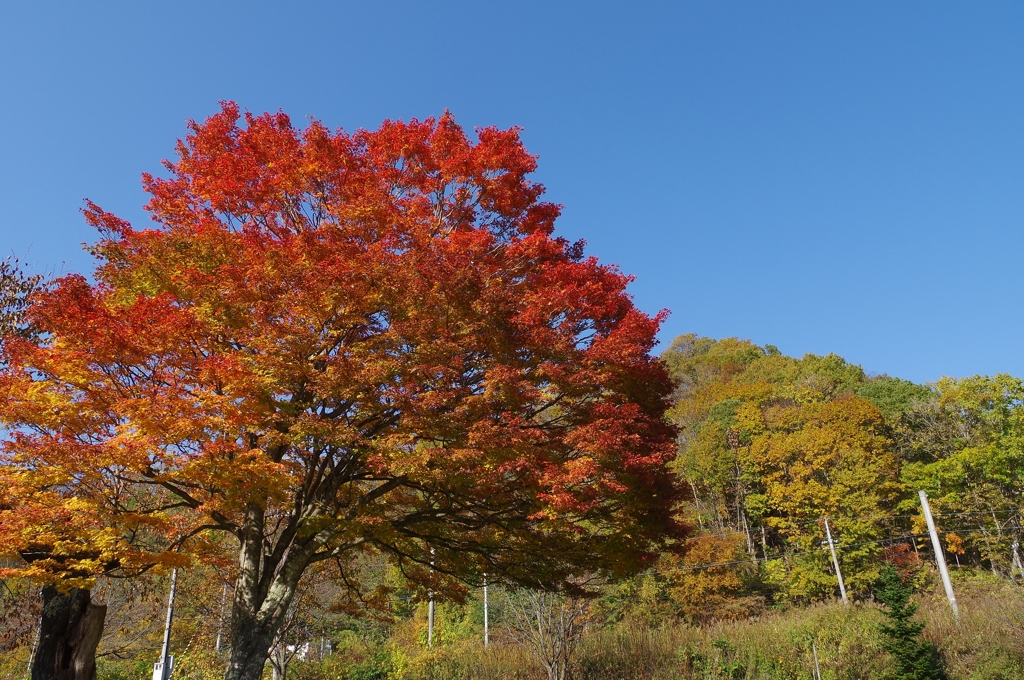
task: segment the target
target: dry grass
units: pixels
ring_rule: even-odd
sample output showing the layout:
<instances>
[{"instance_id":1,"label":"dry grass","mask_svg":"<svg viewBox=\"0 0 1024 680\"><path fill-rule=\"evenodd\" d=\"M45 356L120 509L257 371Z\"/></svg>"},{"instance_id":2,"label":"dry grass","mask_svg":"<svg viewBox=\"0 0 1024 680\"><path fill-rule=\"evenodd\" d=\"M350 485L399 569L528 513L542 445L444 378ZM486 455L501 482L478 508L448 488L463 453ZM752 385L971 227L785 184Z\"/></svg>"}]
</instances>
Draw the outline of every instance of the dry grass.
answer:
<instances>
[{"instance_id":1,"label":"dry grass","mask_svg":"<svg viewBox=\"0 0 1024 680\"><path fill-rule=\"evenodd\" d=\"M577 680L667 680L735 678L753 679L787 679L810 678L813 665L812 642L817 650L824 680L863 680L886 678L889 662L875 630L882 614L872 603L856 603L848 607L836 602L769 613L752 620L720 623L702 627L672 625L654 629L628 625L591 631L585 638L575 663ZM919 615L927 622L925 635L939 646L951 680L1020 680L1024 675L1024 588L980 574L966 573L955 582L962 615L956 623L938 583L929 583L916 598L921 606ZM459 668L422 666L415 680L543 678L541 671L523 653L491 652L491 657L478 656L473 645L442 653Z\"/></svg>"},{"instance_id":2,"label":"dry grass","mask_svg":"<svg viewBox=\"0 0 1024 680\"><path fill-rule=\"evenodd\" d=\"M574 665L575 680L796 679L810 678L813 665L811 645L816 644L824 680L885 679L888 663L875 629L882 615L872 603L859 603L846 607L836 602L766 613L756 619L715 624L699 627L677 624L658 627L624 624L606 628L591 628L585 636ZM915 598L920 605L919 616L928 623L924 634L938 646L951 680L1018 680L1024 678L1024 588L982 573L962 571L954 582L961 608L960 622L954 620L938 582L928 582ZM544 680L544 671L527 651L500 638L486 650L476 637L449 640L433 650L426 650L416 632L418 624L414 621L398 627L386 645L372 646L359 641L320 663L294 663L289 671L290 680ZM221 664L211 651L182 655L176 680L217 680ZM100 680L148 680L152 660L101 664ZM0 677L22 680L28 649L14 648L0 655Z\"/></svg>"}]
</instances>

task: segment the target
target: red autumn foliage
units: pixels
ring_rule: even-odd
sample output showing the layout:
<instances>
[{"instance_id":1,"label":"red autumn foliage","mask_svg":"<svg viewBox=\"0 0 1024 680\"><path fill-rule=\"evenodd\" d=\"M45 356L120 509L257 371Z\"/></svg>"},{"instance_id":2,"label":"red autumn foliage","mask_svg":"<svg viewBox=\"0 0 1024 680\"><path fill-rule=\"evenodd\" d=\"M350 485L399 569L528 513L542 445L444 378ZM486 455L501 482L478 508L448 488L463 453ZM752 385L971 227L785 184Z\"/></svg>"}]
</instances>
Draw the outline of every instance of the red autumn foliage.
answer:
<instances>
[{"instance_id":1,"label":"red autumn foliage","mask_svg":"<svg viewBox=\"0 0 1024 680\"><path fill-rule=\"evenodd\" d=\"M89 202L85 218L102 232L94 283L70 275L36 298L31 314L42 340L6 342L0 415L12 434L4 443L4 466L31 488L46 470L60 478L60 495L84 502L127 551L131 536L160 536L176 550L207 556L219 550L218 531L240 541L234 620L256 631L273 631L302 571L323 559L352 560L363 550L389 555L414 579L423 579L432 547L436 572L471 581L481 577L555 588L581 572L631 573L650 565L665 541L684 533L671 517L678 493L666 465L675 455L674 429L663 418L671 385L661 364L650 355L661 318L638 311L625 289L631 278L552 234L559 207L541 200L543 187L527 179L537 165L515 130L479 129L473 142L447 113L435 121L385 122L378 131L331 131L317 121L298 131L284 114L248 115L226 102L219 113L191 127L165 177L143 176L155 229L139 230ZM12 522L0 514L0 533L10 542Z\"/></svg>"}]
</instances>

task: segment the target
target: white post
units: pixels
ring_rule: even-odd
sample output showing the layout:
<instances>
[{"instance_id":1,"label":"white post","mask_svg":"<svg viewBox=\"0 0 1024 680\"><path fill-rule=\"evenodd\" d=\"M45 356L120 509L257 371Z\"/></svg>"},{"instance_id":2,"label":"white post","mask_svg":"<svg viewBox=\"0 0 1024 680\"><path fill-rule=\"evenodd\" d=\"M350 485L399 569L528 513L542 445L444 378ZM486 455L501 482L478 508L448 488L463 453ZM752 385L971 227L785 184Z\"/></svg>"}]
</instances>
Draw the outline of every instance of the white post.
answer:
<instances>
[{"instance_id":1,"label":"white post","mask_svg":"<svg viewBox=\"0 0 1024 680\"><path fill-rule=\"evenodd\" d=\"M29 678L31 677L32 668L38 646L40 640L42 624L42 616L40 616L40 621L38 625L33 644L31 649L26 672L26 677Z\"/></svg>"},{"instance_id":2,"label":"white post","mask_svg":"<svg viewBox=\"0 0 1024 680\"><path fill-rule=\"evenodd\" d=\"M816 680L821 680L821 675L818 657L816 649L816 641L812 641L812 649L815 667L815 676Z\"/></svg>"},{"instance_id":3,"label":"white post","mask_svg":"<svg viewBox=\"0 0 1024 680\"><path fill-rule=\"evenodd\" d=\"M215 646L215 651L220 652L221 648L222 634L223 630L224 616L226 605L226 597L227 583L223 584L222 599L222 604L220 612L220 617L218 631Z\"/></svg>"},{"instance_id":4,"label":"white post","mask_svg":"<svg viewBox=\"0 0 1024 680\"><path fill-rule=\"evenodd\" d=\"M173 617L173 610L176 588L177 569L175 567L172 571L171 587L170 590L160 662L154 667L154 680L169 680L171 676L172 670L171 666L173 662L169 654L170 637Z\"/></svg>"},{"instance_id":5,"label":"white post","mask_svg":"<svg viewBox=\"0 0 1024 680\"><path fill-rule=\"evenodd\" d=\"M428 636L427 643L428 647L432 647L434 620L434 591L432 585L432 579L434 560L433 558L434 550L431 546L430 551L431 558L430 565L431 587L428 592L429 599L428 604Z\"/></svg>"},{"instance_id":6,"label":"white post","mask_svg":"<svg viewBox=\"0 0 1024 680\"><path fill-rule=\"evenodd\" d=\"M484 607L483 614L484 636L484 646L487 647L489 643L489 623L488 600L488 593L487 574L484 572L483 587Z\"/></svg>"},{"instance_id":7,"label":"white post","mask_svg":"<svg viewBox=\"0 0 1024 680\"><path fill-rule=\"evenodd\" d=\"M836 577L839 582L839 594L843 596L843 604L849 604L850 602L846 596L846 585L843 581L843 572L839 567L839 557L836 556L836 543L831 538L831 530L828 526L828 518L825 516L825 535L828 539L828 548L833 556L833 564L836 568Z\"/></svg>"},{"instance_id":8,"label":"white post","mask_svg":"<svg viewBox=\"0 0 1024 680\"><path fill-rule=\"evenodd\" d=\"M926 492L920 489L919 496L929 531L935 555L936 561L947 597L955 618L958 620L959 614L957 602L952 587L944 556L942 545L939 538L930 508Z\"/></svg>"},{"instance_id":9,"label":"white post","mask_svg":"<svg viewBox=\"0 0 1024 680\"><path fill-rule=\"evenodd\" d=\"M844 604L848 605L849 603L837 556L828 521L828 518L824 518L828 544L831 552L832 559L836 572L842 600Z\"/></svg>"}]
</instances>

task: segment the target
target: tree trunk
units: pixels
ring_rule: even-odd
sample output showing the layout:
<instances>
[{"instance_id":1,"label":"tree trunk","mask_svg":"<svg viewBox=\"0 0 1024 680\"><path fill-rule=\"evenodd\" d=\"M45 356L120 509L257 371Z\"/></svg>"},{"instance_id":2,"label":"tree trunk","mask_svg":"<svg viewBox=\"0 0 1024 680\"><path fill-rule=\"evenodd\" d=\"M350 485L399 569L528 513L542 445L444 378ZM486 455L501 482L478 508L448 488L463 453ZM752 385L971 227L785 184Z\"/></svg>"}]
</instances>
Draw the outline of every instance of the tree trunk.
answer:
<instances>
[{"instance_id":1,"label":"tree trunk","mask_svg":"<svg viewBox=\"0 0 1024 680\"><path fill-rule=\"evenodd\" d=\"M270 658L272 667L272 680L286 680L287 676L287 669L290 659L287 649L283 641L279 641L271 650Z\"/></svg>"},{"instance_id":2,"label":"tree trunk","mask_svg":"<svg viewBox=\"0 0 1024 680\"><path fill-rule=\"evenodd\" d=\"M51 585L43 589L43 611L38 646L32 668L31 680L95 680L96 673L95 654L103 629L107 606L92 604L89 590L73 589L64 594Z\"/></svg>"},{"instance_id":3,"label":"tree trunk","mask_svg":"<svg viewBox=\"0 0 1024 680\"><path fill-rule=\"evenodd\" d=\"M264 509L259 503L249 503L240 533L239 563L230 621L231 643L229 662L223 680L260 680L263 670L280 629L285 622L299 583L314 554L329 540L331 534L324 532L303 536L294 528L286 529L275 547L266 550ZM318 514L310 513L307 521L315 520Z\"/></svg>"},{"instance_id":4,"label":"tree trunk","mask_svg":"<svg viewBox=\"0 0 1024 680\"><path fill-rule=\"evenodd\" d=\"M231 642L229 661L223 680L259 680L280 628L284 622L301 577L308 564L307 553L302 550L284 550L277 560L268 560L263 551L263 509L255 504L249 504L240 549L239 567L235 587L230 626Z\"/></svg>"},{"instance_id":5,"label":"tree trunk","mask_svg":"<svg viewBox=\"0 0 1024 680\"><path fill-rule=\"evenodd\" d=\"M229 662L224 676L224 680L260 680L275 636L275 631L257 627L236 626L233 620Z\"/></svg>"}]
</instances>

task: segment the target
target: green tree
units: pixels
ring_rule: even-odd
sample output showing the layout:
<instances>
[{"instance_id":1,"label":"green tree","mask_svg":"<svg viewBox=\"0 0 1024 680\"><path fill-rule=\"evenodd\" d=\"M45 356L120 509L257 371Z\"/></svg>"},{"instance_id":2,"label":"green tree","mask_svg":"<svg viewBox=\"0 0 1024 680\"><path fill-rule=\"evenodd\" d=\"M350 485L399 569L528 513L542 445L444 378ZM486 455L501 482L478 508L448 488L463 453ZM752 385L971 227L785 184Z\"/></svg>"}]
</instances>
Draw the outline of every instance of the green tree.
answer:
<instances>
[{"instance_id":1,"label":"green tree","mask_svg":"<svg viewBox=\"0 0 1024 680\"><path fill-rule=\"evenodd\" d=\"M1020 515L1019 500L1024 492L1024 380L1001 373L995 376L977 376L959 379L945 378L934 384L937 397L905 412L894 424L893 431L899 453L906 462L901 473L903 484L910 491L923 488L928 492L943 530L963 530L965 549L970 559L987 563L995 571L1009 572L1011 568L1012 542L1019 539ZM907 509L916 508L916 498L906 498Z\"/></svg>"},{"instance_id":2,"label":"green tree","mask_svg":"<svg viewBox=\"0 0 1024 680\"><path fill-rule=\"evenodd\" d=\"M871 377L853 391L856 395L873 403L885 416L887 420L898 418L902 414L913 408L919 404L928 403L934 400L936 393L932 388L885 375Z\"/></svg>"},{"instance_id":3,"label":"green tree","mask_svg":"<svg viewBox=\"0 0 1024 680\"><path fill-rule=\"evenodd\" d=\"M913 619L918 606L910 601L913 589L890 563L883 567L875 595L877 600L886 607L883 611L886 621L879 625L883 646L892 656L895 662L892 680L941 680L946 678L935 645L920 638L926 624Z\"/></svg>"}]
</instances>

